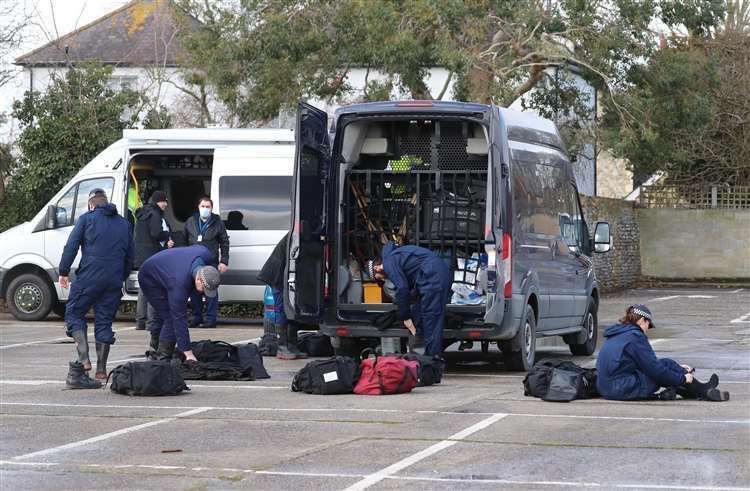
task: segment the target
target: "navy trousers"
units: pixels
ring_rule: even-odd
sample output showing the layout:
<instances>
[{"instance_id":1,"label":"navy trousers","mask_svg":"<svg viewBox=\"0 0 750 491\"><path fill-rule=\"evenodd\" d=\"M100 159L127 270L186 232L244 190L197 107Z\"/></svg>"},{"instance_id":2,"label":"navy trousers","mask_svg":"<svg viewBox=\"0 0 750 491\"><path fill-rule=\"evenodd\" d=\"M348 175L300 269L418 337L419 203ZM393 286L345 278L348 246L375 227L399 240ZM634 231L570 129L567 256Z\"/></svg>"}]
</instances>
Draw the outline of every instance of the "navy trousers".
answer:
<instances>
[{"instance_id":1,"label":"navy trousers","mask_svg":"<svg viewBox=\"0 0 750 491\"><path fill-rule=\"evenodd\" d=\"M186 321L183 328L179 329L175 329L173 317L170 307L167 292L161 285L154 281L147 275L139 275L139 285L147 300L154 310L153 322L148 325L148 329L152 332L158 332L160 340L175 342L181 351L185 351L190 349L190 340ZM184 300L186 306L187 297Z\"/></svg>"},{"instance_id":2,"label":"navy trousers","mask_svg":"<svg viewBox=\"0 0 750 491\"><path fill-rule=\"evenodd\" d=\"M101 343L110 344L115 344L115 336L112 330L112 324L116 313L121 301L122 293L121 287L102 287L98 285L84 285L83 281L77 279L71 283L69 299L66 304L65 321L67 329L66 334L72 338L72 331L87 329L86 315L93 306L94 313L95 340Z\"/></svg>"},{"instance_id":3,"label":"navy trousers","mask_svg":"<svg viewBox=\"0 0 750 491\"><path fill-rule=\"evenodd\" d=\"M421 332L425 343L425 356L440 355L443 350L443 336L445 309L450 293L450 287L452 279L450 270L441 259L437 258L423 268L425 276L420 278L417 287L419 294L419 300L417 305L413 305L411 309L413 320Z\"/></svg>"},{"instance_id":4,"label":"navy trousers","mask_svg":"<svg viewBox=\"0 0 750 491\"><path fill-rule=\"evenodd\" d=\"M216 324L219 304L218 295L214 297L205 297L205 324ZM193 314L194 323L198 324L203 322L203 317L202 313L203 309L203 294L194 290L190 296L190 301Z\"/></svg>"}]
</instances>

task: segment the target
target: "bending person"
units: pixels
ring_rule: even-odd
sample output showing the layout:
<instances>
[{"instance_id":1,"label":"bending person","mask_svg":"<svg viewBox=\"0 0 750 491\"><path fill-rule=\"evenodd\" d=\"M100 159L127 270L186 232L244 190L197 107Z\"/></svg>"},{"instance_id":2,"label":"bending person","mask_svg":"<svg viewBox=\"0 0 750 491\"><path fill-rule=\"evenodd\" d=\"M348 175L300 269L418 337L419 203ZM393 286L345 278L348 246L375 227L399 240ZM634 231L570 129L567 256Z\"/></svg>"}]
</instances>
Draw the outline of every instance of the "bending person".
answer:
<instances>
[{"instance_id":1,"label":"bending person","mask_svg":"<svg viewBox=\"0 0 750 491\"><path fill-rule=\"evenodd\" d=\"M195 289L207 297L216 297L221 275L216 268L207 264L213 264L213 253L206 247L199 245L191 246L164 250L152 256L143 263L138 274L139 285L147 301L154 309L154 322L159 329L160 334L157 351L158 358L171 358L176 346L185 356L186 360L197 361L191 350L187 318L187 299Z\"/></svg>"},{"instance_id":2,"label":"bending person","mask_svg":"<svg viewBox=\"0 0 750 491\"><path fill-rule=\"evenodd\" d=\"M717 390L718 376L714 373L706 384L694 379L692 367L681 365L669 358L657 358L645 334L647 330L654 327L651 311L644 305L633 305L627 309L625 315L619 322L604 331L605 342L599 353L596 366L597 370L597 389L603 398L615 400L631 400L652 399L673 400L678 393L682 398L721 401L729 399L729 393ZM667 388L660 393L655 393L662 387Z\"/></svg>"}]
</instances>

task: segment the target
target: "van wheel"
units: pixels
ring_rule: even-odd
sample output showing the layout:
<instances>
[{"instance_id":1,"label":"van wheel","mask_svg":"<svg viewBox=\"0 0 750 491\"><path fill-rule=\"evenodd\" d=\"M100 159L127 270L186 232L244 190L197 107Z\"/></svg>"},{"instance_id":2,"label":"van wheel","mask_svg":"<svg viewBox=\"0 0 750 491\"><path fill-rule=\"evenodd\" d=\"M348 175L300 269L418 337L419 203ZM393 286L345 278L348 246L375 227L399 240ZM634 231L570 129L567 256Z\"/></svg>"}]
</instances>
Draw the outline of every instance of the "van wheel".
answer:
<instances>
[{"instance_id":1,"label":"van wheel","mask_svg":"<svg viewBox=\"0 0 750 491\"><path fill-rule=\"evenodd\" d=\"M514 339L502 342L501 348L505 366L508 371L527 371L533 366L535 358L536 328L536 322L534 313L530 306L526 305L524 314L521 326Z\"/></svg>"},{"instance_id":2,"label":"van wheel","mask_svg":"<svg viewBox=\"0 0 750 491\"><path fill-rule=\"evenodd\" d=\"M38 275L33 273L21 274L10 282L6 296L6 302L9 310L16 319L24 321L37 321L46 318L52 308L53 304L56 300L54 293L49 283Z\"/></svg>"},{"instance_id":3,"label":"van wheel","mask_svg":"<svg viewBox=\"0 0 750 491\"><path fill-rule=\"evenodd\" d=\"M53 313L60 317L64 319L66 310L66 303L64 302L57 301L55 302L54 302L51 309Z\"/></svg>"},{"instance_id":4,"label":"van wheel","mask_svg":"<svg viewBox=\"0 0 750 491\"><path fill-rule=\"evenodd\" d=\"M583 326L586 331L586 342L579 344L569 344L569 347L572 354L578 356L588 356L593 354L596 348L598 332L598 316L596 303L594 302L593 298L589 298Z\"/></svg>"}]
</instances>

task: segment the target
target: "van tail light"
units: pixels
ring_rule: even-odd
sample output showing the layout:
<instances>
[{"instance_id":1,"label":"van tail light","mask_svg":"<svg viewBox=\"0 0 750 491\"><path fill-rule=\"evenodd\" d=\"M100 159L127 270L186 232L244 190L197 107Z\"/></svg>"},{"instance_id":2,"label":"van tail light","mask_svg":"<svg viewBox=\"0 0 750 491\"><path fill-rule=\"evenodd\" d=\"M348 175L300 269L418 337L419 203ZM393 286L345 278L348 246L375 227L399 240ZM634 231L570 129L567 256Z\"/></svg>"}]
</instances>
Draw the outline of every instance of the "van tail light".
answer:
<instances>
[{"instance_id":1,"label":"van tail light","mask_svg":"<svg viewBox=\"0 0 750 491\"><path fill-rule=\"evenodd\" d=\"M331 262L331 249L330 244L326 242L324 246L324 261L325 261L323 270L324 280L324 298L328 299L329 295L329 277L328 273Z\"/></svg>"},{"instance_id":2,"label":"van tail light","mask_svg":"<svg viewBox=\"0 0 750 491\"><path fill-rule=\"evenodd\" d=\"M505 298L511 298L512 294L512 242L510 234L504 232L503 236L502 251L502 263L503 279L504 283L503 290Z\"/></svg>"}]
</instances>

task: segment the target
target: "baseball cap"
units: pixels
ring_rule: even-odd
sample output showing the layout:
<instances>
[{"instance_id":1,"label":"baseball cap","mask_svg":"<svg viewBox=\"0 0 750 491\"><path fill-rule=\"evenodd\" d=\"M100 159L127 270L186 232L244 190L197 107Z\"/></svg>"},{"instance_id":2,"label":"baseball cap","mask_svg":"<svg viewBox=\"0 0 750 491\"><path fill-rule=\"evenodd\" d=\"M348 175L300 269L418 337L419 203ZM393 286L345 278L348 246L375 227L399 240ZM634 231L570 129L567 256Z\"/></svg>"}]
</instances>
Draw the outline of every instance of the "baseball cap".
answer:
<instances>
[{"instance_id":1,"label":"baseball cap","mask_svg":"<svg viewBox=\"0 0 750 491\"><path fill-rule=\"evenodd\" d=\"M221 281L220 274L216 268L212 266L205 266L200 269L198 274L204 286L204 296L209 297L216 297L218 292L217 291Z\"/></svg>"},{"instance_id":2,"label":"baseball cap","mask_svg":"<svg viewBox=\"0 0 750 491\"><path fill-rule=\"evenodd\" d=\"M636 304L631 307L633 313L641 316L649 320L652 328L656 327L653 321L653 317L651 311L645 305L641 304Z\"/></svg>"},{"instance_id":3,"label":"baseball cap","mask_svg":"<svg viewBox=\"0 0 750 491\"><path fill-rule=\"evenodd\" d=\"M89 192L88 199L91 199L97 196L101 196L105 198L106 199L107 197L105 191L101 188L94 188Z\"/></svg>"}]
</instances>

